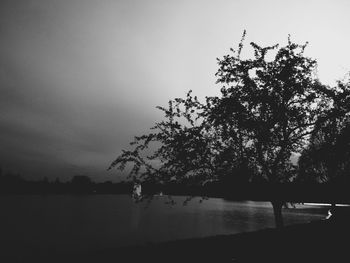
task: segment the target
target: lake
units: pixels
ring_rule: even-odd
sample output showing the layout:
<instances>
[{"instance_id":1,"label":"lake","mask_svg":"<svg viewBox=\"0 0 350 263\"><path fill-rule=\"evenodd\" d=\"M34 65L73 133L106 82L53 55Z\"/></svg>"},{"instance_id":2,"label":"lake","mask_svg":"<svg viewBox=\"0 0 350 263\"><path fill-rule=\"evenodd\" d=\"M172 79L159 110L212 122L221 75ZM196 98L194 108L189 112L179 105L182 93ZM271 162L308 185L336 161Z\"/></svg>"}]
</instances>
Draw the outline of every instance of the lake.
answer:
<instances>
[{"instance_id":1,"label":"lake","mask_svg":"<svg viewBox=\"0 0 350 263\"><path fill-rule=\"evenodd\" d=\"M184 197L174 197L176 204L172 205L166 204L168 199L164 196L157 197L151 202L135 203L129 195L50 195L46 196L34 195L11 195L9 196L0 196L0 206L1 210L0 223L0 240L3 245L26 248L54 250L58 252L97 250L124 246L189 238L238 233L274 227L273 211L270 203L266 202L241 201L235 202L217 198L211 198L200 203L200 198L194 198L187 205L183 205ZM326 214L326 208L315 206L297 205L297 209L284 209L283 213L286 225L304 223L325 218Z\"/></svg>"}]
</instances>

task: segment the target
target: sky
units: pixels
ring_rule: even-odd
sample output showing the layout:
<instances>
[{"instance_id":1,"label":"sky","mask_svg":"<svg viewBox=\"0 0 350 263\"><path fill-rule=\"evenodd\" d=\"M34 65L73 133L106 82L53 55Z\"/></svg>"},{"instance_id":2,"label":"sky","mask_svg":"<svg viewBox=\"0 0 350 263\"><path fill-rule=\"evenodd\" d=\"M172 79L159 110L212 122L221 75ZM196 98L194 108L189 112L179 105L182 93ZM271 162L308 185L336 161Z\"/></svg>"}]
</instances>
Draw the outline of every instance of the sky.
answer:
<instances>
[{"instance_id":1,"label":"sky","mask_svg":"<svg viewBox=\"0 0 350 263\"><path fill-rule=\"evenodd\" d=\"M162 117L156 105L166 105L168 100L177 97L183 97L190 88L199 98L219 94L220 87L216 83L217 58L229 53L229 48L238 46L243 30L247 30L245 53L250 51L248 43L253 41L261 45L286 44L289 33L293 41L302 44L309 41L305 54L318 60L318 75L322 82L332 85L350 71L350 39L348 35L350 2L345 0L316 1L302 0L287 1L277 0L217 0L213 1L197 0L37 0L0 0L0 165L3 169L20 173L25 178L39 180L46 176L50 181L59 178L63 181L68 180L74 175L81 174L90 175L94 181L117 180L124 179L116 170L106 171L109 165L128 145L135 135L146 133L151 126Z\"/></svg>"}]
</instances>

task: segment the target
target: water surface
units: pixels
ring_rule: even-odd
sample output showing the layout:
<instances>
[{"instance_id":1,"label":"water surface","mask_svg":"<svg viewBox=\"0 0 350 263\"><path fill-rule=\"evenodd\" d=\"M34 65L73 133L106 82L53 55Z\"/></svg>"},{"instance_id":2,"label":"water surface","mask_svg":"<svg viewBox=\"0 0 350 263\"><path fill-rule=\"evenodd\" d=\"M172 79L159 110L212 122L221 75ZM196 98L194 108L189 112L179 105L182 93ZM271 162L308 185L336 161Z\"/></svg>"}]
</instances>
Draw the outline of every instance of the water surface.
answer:
<instances>
[{"instance_id":1,"label":"water surface","mask_svg":"<svg viewBox=\"0 0 350 263\"><path fill-rule=\"evenodd\" d=\"M152 202L135 203L129 195L50 195L46 196L34 195L18 195L16 196L0 196L1 215L0 220L0 240L2 244L62 251L69 251L96 250L130 245L197 237L253 231L258 229L274 227L274 219L271 205L267 202L255 202L251 201L235 202L214 198L200 202L198 198L194 198L186 206L182 205L186 197L174 197L175 205L166 204L167 197L163 196L155 198ZM298 205L298 209L284 209L283 212L286 224L292 224L303 223L324 218L326 214L325 210Z\"/></svg>"}]
</instances>

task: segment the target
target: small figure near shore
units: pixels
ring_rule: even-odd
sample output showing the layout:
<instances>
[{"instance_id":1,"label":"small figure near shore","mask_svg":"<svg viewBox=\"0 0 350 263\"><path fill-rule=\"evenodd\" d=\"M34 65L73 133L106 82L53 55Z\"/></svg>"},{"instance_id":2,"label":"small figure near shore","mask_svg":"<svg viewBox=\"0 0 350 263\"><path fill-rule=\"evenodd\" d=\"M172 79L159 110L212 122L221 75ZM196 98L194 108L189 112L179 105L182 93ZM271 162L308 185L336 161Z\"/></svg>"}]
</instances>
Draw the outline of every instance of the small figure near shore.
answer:
<instances>
[{"instance_id":1,"label":"small figure near shore","mask_svg":"<svg viewBox=\"0 0 350 263\"><path fill-rule=\"evenodd\" d=\"M141 183L137 182L136 182L133 187L132 198L133 196L134 200L139 201L142 199L141 187Z\"/></svg>"},{"instance_id":2,"label":"small figure near shore","mask_svg":"<svg viewBox=\"0 0 350 263\"><path fill-rule=\"evenodd\" d=\"M331 210L333 209L329 209L328 212L328 213L325 219L327 220L331 218L332 217L332 213Z\"/></svg>"}]
</instances>

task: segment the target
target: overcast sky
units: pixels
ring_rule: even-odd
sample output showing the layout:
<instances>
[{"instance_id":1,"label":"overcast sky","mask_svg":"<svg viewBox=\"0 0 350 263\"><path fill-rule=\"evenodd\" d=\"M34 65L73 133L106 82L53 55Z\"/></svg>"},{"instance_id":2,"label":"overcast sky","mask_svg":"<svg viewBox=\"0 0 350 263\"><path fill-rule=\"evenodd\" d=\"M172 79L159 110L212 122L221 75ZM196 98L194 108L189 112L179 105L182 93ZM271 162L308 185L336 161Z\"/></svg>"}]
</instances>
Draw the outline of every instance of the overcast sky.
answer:
<instances>
[{"instance_id":1,"label":"overcast sky","mask_svg":"<svg viewBox=\"0 0 350 263\"><path fill-rule=\"evenodd\" d=\"M0 165L5 169L16 171L29 178L40 179L46 175L50 180L59 177L64 181L76 174L87 174L99 181L118 180L117 171L107 172L106 168L134 136L146 132L161 116L154 106L166 104L169 99L182 96L191 88L199 97L218 94L219 87L215 85L216 58L228 53L230 47L236 47L245 28L247 32L246 44L252 41L262 45L286 44L288 34L292 35L292 40L299 43L310 42L306 54L319 60L318 73L321 81L331 84L350 70L349 1L313 1L303 0L299 1L199 0L174 1L158 0L11 0L0 0Z\"/></svg>"}]
</instances>

